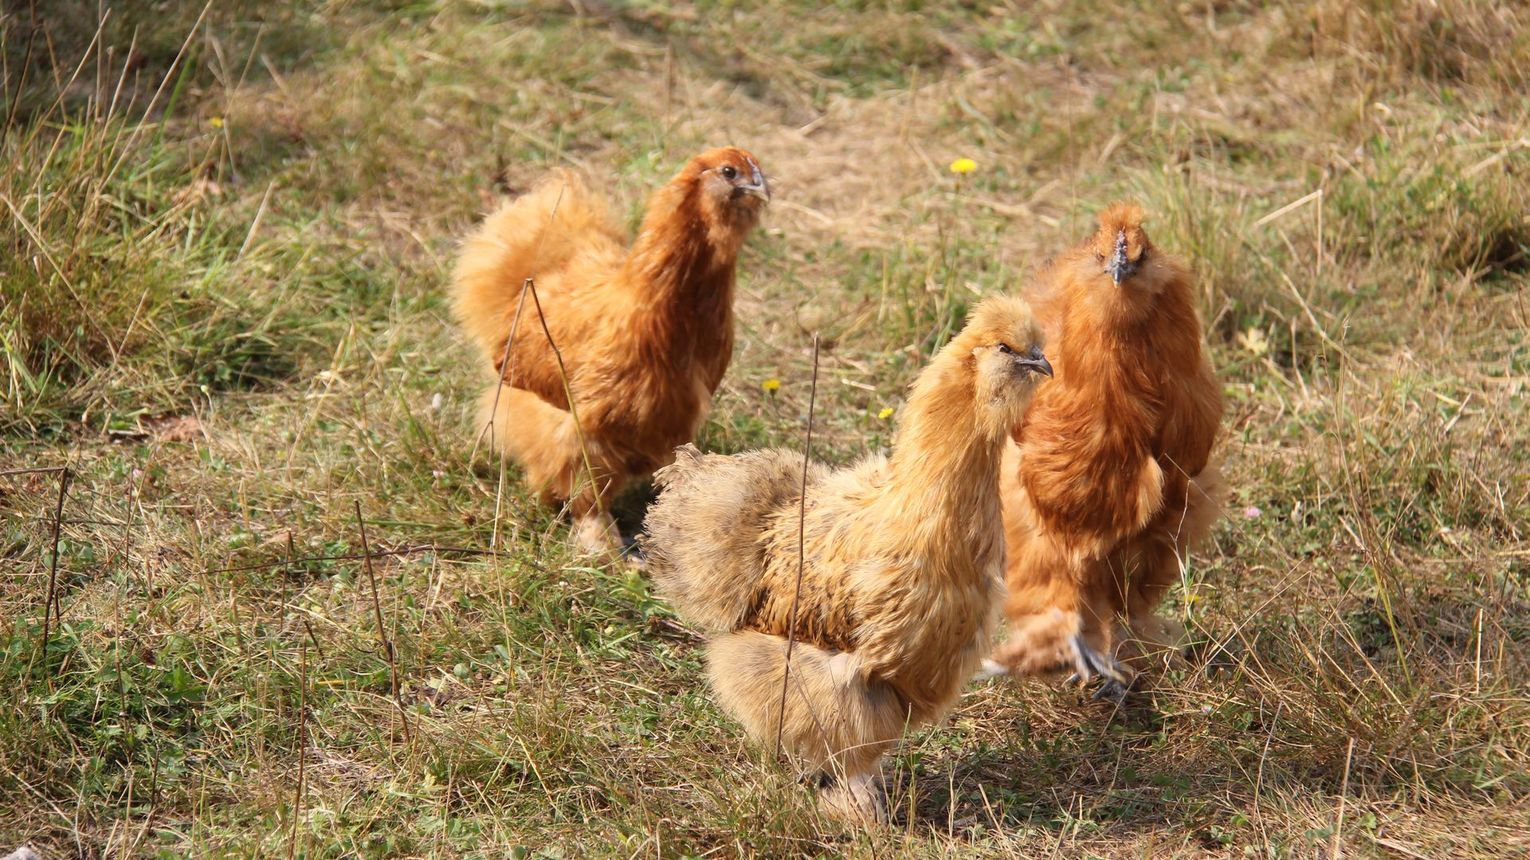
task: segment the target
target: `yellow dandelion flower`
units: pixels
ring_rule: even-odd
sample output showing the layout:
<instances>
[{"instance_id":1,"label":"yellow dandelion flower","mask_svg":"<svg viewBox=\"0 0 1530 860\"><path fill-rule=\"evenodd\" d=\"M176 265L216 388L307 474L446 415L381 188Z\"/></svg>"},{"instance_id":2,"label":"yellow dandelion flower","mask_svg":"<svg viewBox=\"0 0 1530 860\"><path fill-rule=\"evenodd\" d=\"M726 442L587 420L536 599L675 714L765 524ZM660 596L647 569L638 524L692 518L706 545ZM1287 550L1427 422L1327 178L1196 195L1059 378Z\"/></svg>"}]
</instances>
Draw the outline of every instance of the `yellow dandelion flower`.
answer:
<instances>
[{"instance_id":1,"label":"yellow dandelion flower","mask_svg":"<svg viewBox=\"0 0 1530 860\"><path fill-rule=\"evenodd\" d=\"M969 158L962 157L957 159L950 163L949 168L951 172L959 175L963 175L974 172L978 166L976 162Z\"/></svg>"},{"instance_id":2,"label":"yellow dandelion flower","mask_svg":"<svg viewBox=\"0 0 1530 860\"><path fill-rule=\"evenodd\" d=\"M878 413L878 418L882 420L887 420L895 413L895 409L892 407L883 407Z\"/></svg>"},{"instance_id":3,"label":"yellow dandelion flower","mask_svg":"<svg viewBox=\"0 0 1530 860\"><path fill-rule=\"evenodd\" d=\"M225 123L223 118L215 116L209 119L209 124L216 129L222 129Z\"/></svg>"},{"instance_id":4,"label":"yellow dandelion flower","mask_svg":"<svg viewBox=\"0 0 1530 860\"><path fill-rule=\"evenodd\" d=\"M773 393L780 389L782 384L778 378L770 378L762 381L762 387L766 392Z\"/></svg>"}]
</instances>

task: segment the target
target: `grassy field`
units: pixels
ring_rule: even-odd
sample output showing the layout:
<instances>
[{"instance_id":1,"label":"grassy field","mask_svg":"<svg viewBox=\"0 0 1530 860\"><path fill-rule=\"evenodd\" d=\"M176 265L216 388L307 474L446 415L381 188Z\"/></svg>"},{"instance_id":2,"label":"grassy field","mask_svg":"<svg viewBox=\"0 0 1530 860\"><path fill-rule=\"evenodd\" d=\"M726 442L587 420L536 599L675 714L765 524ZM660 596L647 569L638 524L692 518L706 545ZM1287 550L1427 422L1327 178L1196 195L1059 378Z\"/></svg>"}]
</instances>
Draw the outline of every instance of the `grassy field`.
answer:
<instances>
[{"instance_id":1,"label":"grassy field","mask_svg":"<svg viewBox=\"0 0 1530 860\"><path fill-rule=\"evenodd\" d=\"M303 856L1505 857L1530 855L1530 58L1530 9L1475 0L932 3L530 2L50 0L0 11L5 123L0 169L0 854L28 841L46 857ZM838 463L884 446L907 383L979 295L1015 291L1117 196L1143 202L1155 240L1194 262L1212 351L1228 397L1229 512L1166 608L1196 631L1199 655L1140 704L1118 711L1060 683L975 683L945 726L911 736L886 769L898 820L880 832L825 821L793 775L747 745L702 689L699 642L630 570L573 558L564 526L472 457L472 401L483 374L448 321L442 290L457 241L495 200L558 165L584 170L634 223L647 193L702 147L725 143L751 148L772 177L777 197L740 263L739 348L702 439L713 450L801 444L815 330L824 337L814 451ZM979 166L961 178L946 169L959 156Z\"/></svg>"}]
</instances>

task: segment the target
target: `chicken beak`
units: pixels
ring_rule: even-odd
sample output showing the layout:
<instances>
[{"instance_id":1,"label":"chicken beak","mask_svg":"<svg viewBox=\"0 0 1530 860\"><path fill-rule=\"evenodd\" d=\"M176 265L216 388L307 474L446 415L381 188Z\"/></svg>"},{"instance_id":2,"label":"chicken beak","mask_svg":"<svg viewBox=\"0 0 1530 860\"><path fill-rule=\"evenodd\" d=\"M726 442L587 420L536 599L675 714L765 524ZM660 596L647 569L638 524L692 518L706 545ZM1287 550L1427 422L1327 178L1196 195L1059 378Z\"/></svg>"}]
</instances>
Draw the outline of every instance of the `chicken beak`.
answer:
<instances>
[{"instance_id":1,"label":"chicken beak","mask_svg":"<svg viewBox=\"0 0 1530 860\"><path fill-rule=\"evenodd\" d=\"M1048 377L1053 377L1053 367L1038 347L1033 347L1027 355L1016 357L1017 364L1031 371L1043 374Z\"/></svg>"},{"instance_id":2,"label":"chicken beak","mask_svg":"<svg viewBox=\"0 0 1530 860\"><path fill-rule=\"evenodd\" d=\"M751 184L740 186L740 189L746 193L759 198L763 203L769 203L771 197L768 182L759 168L755 166L752 171Z\"/></svg>"},{"instance_id":3,"label":"chicken beak","mask_svg":"<svg viewBox=\"0 0 1530 860\"><path fill-rule=\"evenodd\" d=\"M1053 369L1049 361L1043 357L1038 359L1024 359L1020 362L1022 366L1049 377L1053 377Z\"/></svg>"},{"instance_id":4,"label":"chicken beak","mask_svg":"<svg viewBox=\"0 0 1530 860\"><path fill-rule=\"evenodd\" d=\"M1129 277L1136 271L1136 265L1130 262L1127 257L1127 240L1125 230L1118 233L1112 256L1106 263L1104 269L1105 273L1111 276L1114 284L1118 287L1124 279Z\"/></svg>"}]
</instances>

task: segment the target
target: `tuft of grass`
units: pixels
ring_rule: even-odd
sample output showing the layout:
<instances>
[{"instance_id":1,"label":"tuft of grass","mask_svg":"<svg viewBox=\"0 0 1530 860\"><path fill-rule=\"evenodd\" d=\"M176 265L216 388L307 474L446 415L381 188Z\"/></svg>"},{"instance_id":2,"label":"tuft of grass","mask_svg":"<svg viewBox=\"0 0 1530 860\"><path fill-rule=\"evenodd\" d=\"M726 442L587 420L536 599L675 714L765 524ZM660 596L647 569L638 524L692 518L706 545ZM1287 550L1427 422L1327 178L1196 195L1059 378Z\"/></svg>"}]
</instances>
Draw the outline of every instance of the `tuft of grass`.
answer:
<instances>
[{"instance_id":1,"label":"tuft of grass","mask_svg":"<svg viewBox=\"0 0 1530 860\"><path fill-rule=\"evenodd\" d=\"M146 137L147 124L64 122L31 139L7 138L3 150L8 165L0 175L0 200L8 209L4 240L9 250L0 264L0 345L6 364L0 432L56 432L74 421L115 428L136 416L183 408L197 393L256 387L286 376L293 368L292 334L241 295L237 237L211 223L191 199L206 185L175 186L189 170L163 147L133 140Z\"/></svg>"},{"instance_id":2,"label":"tuft of grass","mask_svg":"<svg viewBox=\"0 0 1530 860\"><path fill-rule=\"evenodd\" d=\"M211 34L205 13L177 5L168 18L75 17L59 17L57 26L5 28L7 59L31 57L33 65L13 70L14 110L26 123L0 141L0 203L7 213L0 230L0 356L4 356L0 433L59 435L78 427L137 433L147 420L202 410L220 393L264 389L299 375L326 347L336 324L354 319L355 309L385 305L391 297L373 271L357 266L353 248L324 247L322 235L305 232L316 216L292 216L269 207L275 179L259 190L249 185L230 147L227 119L216 105L182 112L196 91L230 75L220 40ZM81 54L51 69L38 60L78 43ZM176 51L162 45L166 32L180 26ZM132 46L124 57L109 40L115 37ZM223 25L240 34L252 24L241 20ZM290 234L286 241L267 241L274 230ZM145 82L145 67L162 76Z\"/></svg>"},{"instance_id":3,"label":"tuft of grass","mask_svg":"<svg viewBox=\"0 0 1530 860\"><path fill-rule=\"evenodd\" d=\"M1525 56L1527 43L1525 10L1513 6L1477 0L1449 0L1445 2L1370 0L1357 3L1324 2L1289 9L1286 44L1317 59L1346 61L1351 70L1397 85L1408 85L1419 79L1446 84L1483 84L1510 92L1522 88L1530 72Z\"/></svg>"}]
</instances>

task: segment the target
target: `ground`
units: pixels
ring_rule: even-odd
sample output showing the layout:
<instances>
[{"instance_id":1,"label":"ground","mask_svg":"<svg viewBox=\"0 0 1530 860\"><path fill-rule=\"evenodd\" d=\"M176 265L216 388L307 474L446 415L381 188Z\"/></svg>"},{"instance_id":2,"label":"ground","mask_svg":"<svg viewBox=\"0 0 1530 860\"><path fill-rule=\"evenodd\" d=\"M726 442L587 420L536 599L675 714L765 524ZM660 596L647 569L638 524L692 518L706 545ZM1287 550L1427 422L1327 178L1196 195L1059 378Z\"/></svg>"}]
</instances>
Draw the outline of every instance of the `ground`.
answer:
<instances>
[{"instance_id":1,"label":"ground","mask_svg":"<svg viewBox=\"0 0 1530 860\"><path fill-rule=\"evenodd\" d=\"M1530 12L1514 4L1448 0L809 4L308 0L299 3L54 0L0 11L6 127L0 155L0 690L0 854L26 841L47 856L638 856L1503 857L1530 851L1530 338L1527 333ZM822 817L792 773L746 743L704 693L699 643L633 570L572 556L565 527L473 451L472 401L485 372L450 324L442 291L458 240L495 201L562 165L582 171L635 224L646 194L702 147L745 145L771 174L776 199L741 260L737 354L700 440L712 450L802 444L816 331L823 339L813 452L839 463L886 445L908 382L979 295L1020 291L1047 257L1087 234L1094 211L1122 196L1144 204L1155 241L1193 263L1211 350L1229 401L1224 450L1232 491L1228 512L1165 608L1196 635L1188 664L1120 711L1058 681L975 682L945 725L910 736L886 769L897 821L888 829L845 828Z\"/></svg>"}]
</instances>

